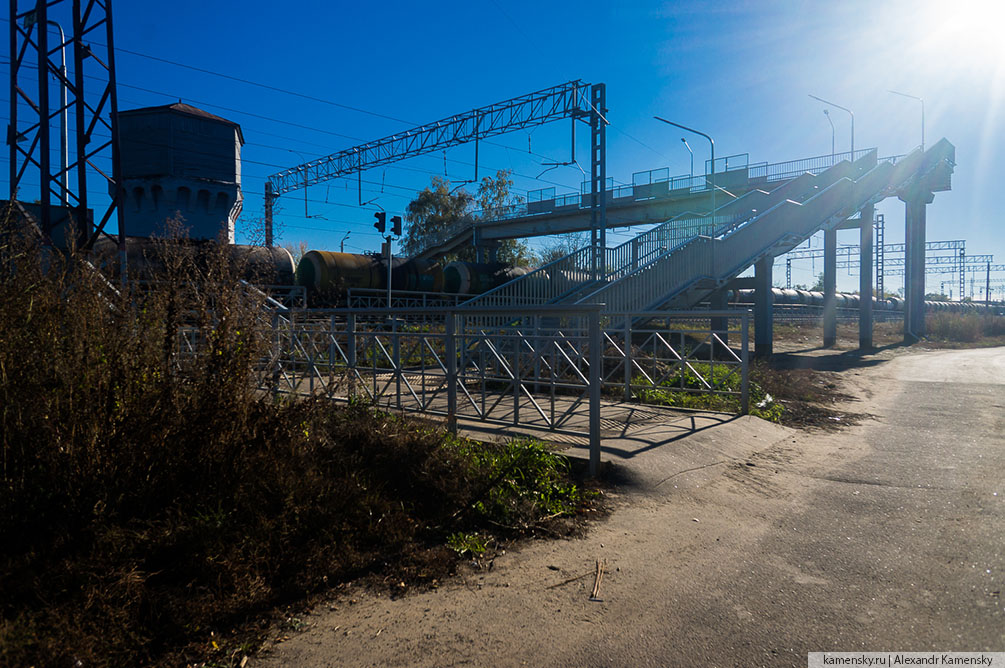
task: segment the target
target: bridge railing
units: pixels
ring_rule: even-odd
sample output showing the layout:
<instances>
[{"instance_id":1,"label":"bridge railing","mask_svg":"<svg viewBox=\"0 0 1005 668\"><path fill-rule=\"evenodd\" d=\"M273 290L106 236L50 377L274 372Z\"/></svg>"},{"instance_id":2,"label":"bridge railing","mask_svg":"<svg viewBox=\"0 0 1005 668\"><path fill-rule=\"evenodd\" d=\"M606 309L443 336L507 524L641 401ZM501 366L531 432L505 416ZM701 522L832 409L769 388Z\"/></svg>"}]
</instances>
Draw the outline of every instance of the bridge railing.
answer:
<instances>
[{"instance_id":1,"label":"bridge railing","mask_svg":"<svg viewBox=\"0 0 1005 668\"><path fill-rule=\"evenodd\" d=\"M843 161L815 176L806 176L775 188L768 194L746 194L729 205L741 211L733 221L717 221L714 231L691 238L603 285L581 298L580 302L599 301L614 309L652 308L704 279L719 281L743 270L766 249L785 244L789 238L801 238L838 218L846 217L887 189L891 178L903 180L909 176L910 165L905 163L899 168L888 162L876 162L875 151L865 151L856 164ZM800 189L814 194L801 204L789 200L792 187L801 181ZM752 197L759 201L756 215L742 214L744 200ZM856 182L851 179L854 175L861 175ZM903 172L894 178L893 171Z\"/></svg>"},{"instance_id":2,"label":"bridge railing","mask_svg":"<svg viewBox=\"0 0 1005 668\"><path fill-rule=\"evenodd\" d=\"M779 163L758 163L749 167L749 177L751 181L763 180L768 182L789 179L806 172L815 173L820 173L844 160L854 161L869 154L874 148L855 150L854 156L849 152L845 152L805 158Z\"/></svg>"},{"instance_id":3,"label":"bridge railing","mask_svg":"<svg viewBox=\"0 0 1005 668\"><path fill-rule=\"evenodd\" d=\"M857 149L853 156L849 151L775 163L749 163L745 153L716 159L715 187L742 187L790 179L807 172L817 174L844 160L857 160L875 149ZM653 199L677 197L712 190L711 174L688 174L671 176L667 167L634 172L631 185L613 186L604 190L609 203L618 200L644 201ZM475 214L480 222L494 222L570 208L589 208L592 202L589 193L571 193L558 195L553 187L528 192L528 203L508 207L489 219L483 219L481 211ZM894 162L901 156L893 156L884 160Z\"/></svg>"}]
</instances>

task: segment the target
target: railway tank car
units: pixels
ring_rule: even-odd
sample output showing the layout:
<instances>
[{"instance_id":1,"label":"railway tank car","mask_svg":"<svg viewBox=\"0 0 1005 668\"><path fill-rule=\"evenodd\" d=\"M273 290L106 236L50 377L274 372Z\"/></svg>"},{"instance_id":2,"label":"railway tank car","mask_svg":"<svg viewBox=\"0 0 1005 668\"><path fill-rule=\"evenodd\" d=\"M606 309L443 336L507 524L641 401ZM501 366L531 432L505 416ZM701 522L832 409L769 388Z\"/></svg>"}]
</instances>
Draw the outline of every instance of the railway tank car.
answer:
<instances>
[{"instance_id":1,"label":"railway tank car","mask_svg":"<svg viewBox=\"0 0 1005 668\"><path fill-rule=\"evenodd\" d=\"M520 267L515 267L501 263L484 264L456 261L446 264L443 270L443 287L445 292L452 294L480 294L527 273L527 269Z\"/></svg>"},{"instance_id":2,"label":"railway tank car","mask_svg":"<svg viewBox=\"0 0 1005 668\"><path fill-rule=\"evenodd\" d=\"M295 263L289 251L281 247L267 247L252 245L226 244L221 247L211 241L187 241L173 242L142 237L127 237L126 242L126 255L131 274L141 279L149 279L164 270L164 252L177 253L197 259L201 256L209 259L220 256L214 254L220 248L241 277L250 282L263 285L294 285ZM92 259L98 267L103 268L115 276L119 270L119 259L117 242L103 236L96 241L91 252Z\"/></svg>"},{"instance_id":3,"label":"railway tank car","mask_svg":"<svg viewBox=\"0 0 1005 668\"><path fill-rule=\"evenodd\" d=\"M344 303L347 291L353 289L386 290L388 274L386 260L377 254L365 255L317 250L311 250L304 254L296 268L295 284L305 287L312 304L330 306ZM444 266L437 261L393 257L391 265L391 289L397 291L473 295L482 293L526 273L526 269L510 266L504 263L477 263L454 261Z\"/></svg>"},{"instance_id":4,"label":"railway tank car","mask_svg":"<svg viewBox=\"0 0 1005 668\"><path fill-rule=\"evenodd\" d=\"M772 288L773 303L780 305L802 305L822 307L824 303L824 293L817 291L812 291ZM966 302L944 302L925 300L925 307L928 312L943 311L957 312L977 309L976 305ZM899 297L879 298L873 297L874 310L901 313L904 309L904 300ZM835 293L835 307L839 309L858 309L860 305L859 295L840 293ZM753 304L755 300L754 290L742 289L737 291L728 291L728 301L732 304Z\"/></svg>"}]
</instances>

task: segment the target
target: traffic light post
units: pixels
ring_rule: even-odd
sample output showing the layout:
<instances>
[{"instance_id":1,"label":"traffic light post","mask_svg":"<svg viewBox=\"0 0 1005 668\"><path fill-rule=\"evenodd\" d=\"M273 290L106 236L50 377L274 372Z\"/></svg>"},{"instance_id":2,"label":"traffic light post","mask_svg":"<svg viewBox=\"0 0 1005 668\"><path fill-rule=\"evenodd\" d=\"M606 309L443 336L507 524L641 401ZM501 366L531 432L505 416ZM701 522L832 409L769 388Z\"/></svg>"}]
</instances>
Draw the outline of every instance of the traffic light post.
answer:
<instances>
[{"instance_id":1,"label":"traffic light post","mask_svg":"<svg viewBox=\"0 0 1005 668\"><path fill-rule=\"evenodd\" d=\"M391 216L391 227L390 234L385 235L386 227L386 212L380 211L373 214L376 219L374 226L385 239L382 250L386 261L387 271L387 308L391 309L392 277L392 264L391 241L393 236L400 237L402 232L402 218L399 216Z\"/></svg>"}]
</instances>

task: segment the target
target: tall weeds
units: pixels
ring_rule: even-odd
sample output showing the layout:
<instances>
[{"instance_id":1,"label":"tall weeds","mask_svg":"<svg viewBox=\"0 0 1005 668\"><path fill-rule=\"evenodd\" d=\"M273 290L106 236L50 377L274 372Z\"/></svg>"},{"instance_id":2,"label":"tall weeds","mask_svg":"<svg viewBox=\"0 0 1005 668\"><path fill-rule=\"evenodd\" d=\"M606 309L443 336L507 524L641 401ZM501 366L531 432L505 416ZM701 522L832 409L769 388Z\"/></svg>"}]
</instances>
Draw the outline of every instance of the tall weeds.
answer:
<instances>
[{"instance_id":1,"label":"tall weeds","mask_svg":"<svg viewBox=\"0 0 1005 668\"><path fill-rule=\"evenodd\" d=\"M931 339L939 341L966 343L977 343L987 339L993 339L1005 337L1005 316L998 316L987 313L957 313L941 312L928 315L926 319L927 336Z\"/></svg>"},{"instance_id":2,"label":"tall weeds","mask_svg":"<svg viewBox=\"0 0 1005 668\"><path fill-rule=\"evenodd\" d=\"M163 243L152 279L120 291L79 254L58 254L8 229L0 231L0 537L0 666L185 665L210 645L209 638L265 608L397 560L407 564L419 550L439 549L453 532L475 529L480 520L519 527L544 515L574 511L582 497L557 457L521 443L506 446L515 456L485 457L493 448L451 438L440 431L355 405L338 411L323 401L276 402L257 391L256 374L269 349L257 299L236 280L239 270L218 247ZM436 570L417 567L417 577Z\"/></svg>"}]
</instances>

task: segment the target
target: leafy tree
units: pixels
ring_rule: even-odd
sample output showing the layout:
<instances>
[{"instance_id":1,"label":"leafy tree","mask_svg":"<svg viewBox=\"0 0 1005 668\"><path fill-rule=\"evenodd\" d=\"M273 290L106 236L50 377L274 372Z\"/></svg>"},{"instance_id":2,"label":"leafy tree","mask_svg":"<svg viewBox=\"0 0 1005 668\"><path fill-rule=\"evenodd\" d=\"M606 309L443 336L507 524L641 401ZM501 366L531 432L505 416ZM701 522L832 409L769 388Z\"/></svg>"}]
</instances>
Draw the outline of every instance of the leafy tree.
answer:
<instances>
[{"instance_id":1,"label":"leafy tree","mask_svg":"<svg viewBox=\"0 0 1005 668\"><path fill-rule=\"evenodd\" d=\"M543 265L557 260L590 245L590 235L587 233L577 233L571 234L563 235L553 239L542 248L536 256L536 260L539 265Z\"/></svg>"},{"instance_id":2,"label":"leafy tree","mask_svg":"<svg viewBox=\"0 0 1005 668\"><path fill-rule=\"evenodd\" d=\"M407 255L416 255L428 247L446 239L455 229L460 230L463 224L468 224L474 220L470 212L475 197L463 189L451 193L450 180L434 175L430 186L424 189L407 205L405 216L406 225L401 243L402 252Z\"/></svg>"},{"instance_id":3,"label":"leafy tree","mask_svg":"<svg viewBox=\"0 0 1005 668\"><path fill-rule=\"evenodd\" d=\"M521 203L522 198L511 192L513 183L508 170L499 170L495 177L484 177L474 195L461 188L452 193L450 180L437 176L432 177L431 186L424 189L407 205L405 219L407 224L401 243L402 252L407 255L416 255L431 246L444 241L464 227L480 220L491 220L498 217L510 207ZM500 245L497 255L500 261L516 265L526 266L531 262L532 256L525 243L517 240L505 240ZM475 261L475 251L473 247L467 247L456 253L445 256L446 260L458 259L468 261Z\"/></svg>"}]
</instances>

